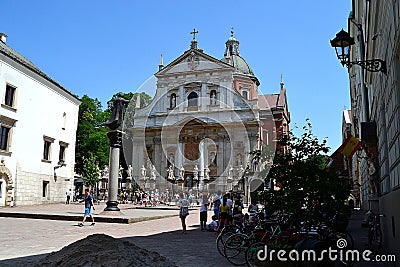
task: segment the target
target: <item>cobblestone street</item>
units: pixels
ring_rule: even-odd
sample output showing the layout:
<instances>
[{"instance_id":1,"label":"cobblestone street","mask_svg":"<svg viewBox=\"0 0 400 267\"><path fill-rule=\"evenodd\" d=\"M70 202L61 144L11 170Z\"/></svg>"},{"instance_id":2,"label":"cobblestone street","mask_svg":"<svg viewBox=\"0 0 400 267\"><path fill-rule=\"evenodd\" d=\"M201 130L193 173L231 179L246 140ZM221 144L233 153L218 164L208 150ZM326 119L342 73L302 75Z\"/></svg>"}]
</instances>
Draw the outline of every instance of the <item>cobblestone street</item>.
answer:
<instances>
[{"instance_id":1,"label":"cobblestone street","mask_svg":"<svg viewBox=\"0 0 400 267\"><path fill-rule=\"evenodd\" d=\"M148 219L155 216L170 216L160 219L148 220L129 224L125 223L96 222L96 226L91 226L89 222L83 227L77 227L78 221L60 220L53 220L59 215L72 213L76 216L81 216L83 205L77 204L67 205L59 204L26 207L0 208L0 213L10 212L40 213L47 215L50 219L36 219L0 217L0 241L3 245L0 251L0 266L31 266L49 253L54 252L76 241L97 233L107 234L115 238L126 240L138 246L148 250L157 252L173 261L179 266L185 267L198 266L233 266L217 252L215 244L216 233L199 231L199 212L197 208L192 208L187 219L188 235L182 235L178 210L174 207L162 206L162 209L150 208L145 209L135 208L131 205L127 204L119 206L125 217L136 218L144 217ZM361 228L361 222L364 211L353 211L349 224L348 230L354 238L355 248L360 251L366 249L367 236L368 228ZM365 267L386 266L376 262L358 262L353 265L359 267ZM95 219L104 208L104 204L96 205ZM212 211L208 211L208 218L212 216Z\"/></svg>"},{"instance_id":2,"label":"cobblestone street","mask_svg":"<svg viewBox=\"0 0 400 267\"><path fill-rule=\"evenodd\" d=\"M0 218L0 241L3 245L0 251L0 266L19 266L32 264L47 254L58 250L76 241L96 233L103 233L116 238L123 238L134 243L139 246L148 250L155 251L167 257L180 266L231 266L217 251L215 245L216 233L199 231L199 214L197 210L191 210L187 220L188 228L188 235L182 235L180 221L177 210L172 210L177 216L160 219L146 221L130 224L108 223L98 223L93 227L88 224L83 227L78 227L77 222L69 221L15 218ZM134 209L129 212L146 213L150 216L167 211L151 209L144 210ZM50 205L55 209L64 207L60 205ZM211 216L211 210L207 213ZM77 205L81 211L81 206Z\"/></svg>"}]
</instances>

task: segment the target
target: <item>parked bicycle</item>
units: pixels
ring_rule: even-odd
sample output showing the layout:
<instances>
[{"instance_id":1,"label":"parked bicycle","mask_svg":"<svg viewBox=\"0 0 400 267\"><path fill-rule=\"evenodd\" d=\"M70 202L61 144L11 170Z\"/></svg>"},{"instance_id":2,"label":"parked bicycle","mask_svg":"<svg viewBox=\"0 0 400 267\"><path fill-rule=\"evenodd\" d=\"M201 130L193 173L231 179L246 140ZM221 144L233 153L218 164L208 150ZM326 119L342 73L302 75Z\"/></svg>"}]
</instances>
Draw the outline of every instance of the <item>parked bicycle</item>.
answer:
<instances>
[{"instance_id":1,"label":"parked bicycle","mask_svg":"<svg viewBox=\"0 0 400 267\"><path fill-rule=\"evenodd\" d=\"M368 249L373 252L371 253L377 254L381 248L382 242L382 232L380 228L380 217L384 217L384 215L371 213L371 221L369 222L368 241Z\"/></svg>"}]
</instances>

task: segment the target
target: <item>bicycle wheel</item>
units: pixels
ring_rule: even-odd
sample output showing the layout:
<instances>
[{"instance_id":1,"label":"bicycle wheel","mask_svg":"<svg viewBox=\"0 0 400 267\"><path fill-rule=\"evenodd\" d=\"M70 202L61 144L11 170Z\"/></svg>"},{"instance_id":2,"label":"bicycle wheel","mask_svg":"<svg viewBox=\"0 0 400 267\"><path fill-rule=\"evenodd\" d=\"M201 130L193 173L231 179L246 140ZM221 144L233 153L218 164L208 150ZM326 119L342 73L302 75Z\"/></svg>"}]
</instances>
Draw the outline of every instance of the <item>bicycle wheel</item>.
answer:
<instances>
[{"instance_id":1,"label":"bicycle wheel","mask_svg":"<svg viewBox=\"0 0 400 267\"><path fill-rule=\"evenodd\" d=\"M262 242L256 242L249 245L245 253L245 259L246 263L249 267L262 266L263 266L264 263L263 263L262 259L259 258L259 256L263 257L266 255L257 255L260 254L259 251L263 251L265 248L266 244Z\"/></svg>"},{"instance_id":2,"label":"bicycle wheel","mask_svg":"<svg viewBox=\"0 0 400 267\"><path fill-rule=\"evenodd\" d=\"M245 253L246 250L249 242L249 238L247 235L241 234L233 234L227 239L224 245L224 251L226 259L232 264L238 266L246 264Z\"/></svg>"},{"instance_id":3,"label":"bicycle wheel","mask_svg":"<svg viewBox=\"0 0 400 267\"><path fill-rule=\"evenodd\" d=\"M379 251L381 247L382 239L382 233L380 228L375 227L371 227L368 234L368 248L373 252L371 253L377 254Z\"/></svg>"},{"instance_id":4,"label":"bicycle wheel","mask_svg":"<svg viewBox=\"0 0 400 267\"><path fill-rule=\"evenodd\" d=\"M224 227L219 234L216 240L217 249L219 253L223 256L225 256L224 250L224 246L225 242L229 236L230 237L233 234L238 233L236 232L240 229L239 227L235 225L231 225L231 226Z\"/></svg>"}]
</instances>

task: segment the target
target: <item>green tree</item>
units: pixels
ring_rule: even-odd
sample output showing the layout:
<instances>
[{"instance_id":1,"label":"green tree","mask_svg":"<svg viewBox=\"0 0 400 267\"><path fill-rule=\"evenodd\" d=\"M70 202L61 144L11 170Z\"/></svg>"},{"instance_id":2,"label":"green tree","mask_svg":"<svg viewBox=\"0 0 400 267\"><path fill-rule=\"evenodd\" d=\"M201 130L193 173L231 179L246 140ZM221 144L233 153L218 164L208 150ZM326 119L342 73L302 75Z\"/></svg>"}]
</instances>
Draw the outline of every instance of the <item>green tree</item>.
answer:
<instances>
[{"instance_id":1,"label":"green tree","mask_svg":"<svg viewBox=\"0 0 400 267\"><path fill-rule=\"evenodd\" d=\"M86 95L84 95L81 100L82 102L79 109L78 122L76 141L76 160L75 171L80 174L82 174L84 166L84 159L88 158L90 154L95 158L100 167L108 164L109 150L109 142L106 134L108 130L104 125L109 115L103 111L101 103L97 98L93 99Z\"/></svg>"},{"instance_id":2,"label":"green tree","mask_svg":"<svg viewBox=\"0 0 400 267\"><path fill-rule=\"evenodd\" d=\"M296 137L291 130L288 135L281 138L278 142L278 147L287 147L287 151L277 150L272 164L268 174L264 174L266 184L272 181L280 189L276 190L271 189L259 192L259 197L263 199L267 202L267 207L270 211L283 210L295 214L301 219L313 219L318 220L322 211L333 212L341 206L350 193L350 181L346 178L338 176L336 172L325 168L327 158L326 153L330 151L325 138L321 143L317 137L313 135L311 123L307 120L306 126L303 127L304 132L300 137ZM265 160L261 152L260 161Z\"/></svg>"},{"instance_id":3,"label":"green tree","mask_svg":"<svg viewBox=\"0 0 400 267\"><path fill-rule=\"evenodd\" d=\"M108 129L105 125L105 123L110 116L112 111L114 99L119 96L129 100L132 99L132 102L130 106L131 111L128 116L133 116L135 104L137 99L137 95L140 94L141 107L148 105L151 101L151 97L145 93L122 93L120 92L113 95L111 99L107 103L107 109L103 110L101 102L96 98L93 99L86 95L81 98L82 102L79 109L77 133L76 136L76 152L75 156L76 160L75 171L80 174L83 173L85 164L84 160L93 156L100 169L109 164L109 140L107 136Z\"/></svg>"},{"instance_id":4,"label":"green tree","mask_svg":"<svg viewBox=\"0 0 400 267\"><path fill-rule=\"evenodd\" d=\"M98 182L99 176L99 169L96 161L96 157L91 153L89 153L88 157L83 160L84 166L84 167L81 174L85 185L92 187L94 187L97 182Z\"/></svg>"}]
</instances>

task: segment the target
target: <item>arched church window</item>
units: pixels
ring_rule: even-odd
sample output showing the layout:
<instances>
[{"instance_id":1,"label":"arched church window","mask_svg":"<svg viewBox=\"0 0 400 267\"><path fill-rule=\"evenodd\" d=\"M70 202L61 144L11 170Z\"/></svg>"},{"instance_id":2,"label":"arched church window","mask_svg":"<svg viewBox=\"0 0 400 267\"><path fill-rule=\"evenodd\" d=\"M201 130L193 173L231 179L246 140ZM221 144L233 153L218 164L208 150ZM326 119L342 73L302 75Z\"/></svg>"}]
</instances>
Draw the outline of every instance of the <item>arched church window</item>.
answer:
<instances>
[{"instance_id":1,"label":"arched church window","mask_svg":"<svg viewBox=\"0 0 400 267\"><path fill-rule=\"evenodd\" d=\"M193 107L198 105L198 94L195 92L191 92L188 96L188 107Z\"/></svg>"},{"instance_id":2,"label":"arched church window","mask_svg":"<svg viewBox=\"0 0 400 267\"><path fill-rule=\"evenodd\" d=\"M171 93L170 102L170 108L172 109L176 107L176 95L174 92L172 95Z\"/></svg>"},{"instance_id":3,"label":"arched church window","mask_svg":"<svg viewBox=\"0 0 400 267\"><path fill-rule=\"evenodd\" d=\"M217 95L216 90L211 90L210 95L210 105L216 105Z\"/></svg>"}]
</instances>

